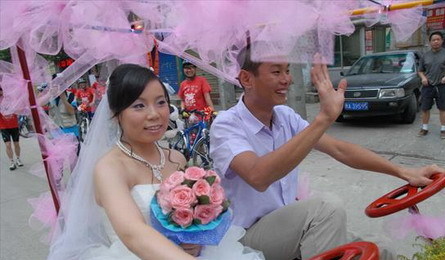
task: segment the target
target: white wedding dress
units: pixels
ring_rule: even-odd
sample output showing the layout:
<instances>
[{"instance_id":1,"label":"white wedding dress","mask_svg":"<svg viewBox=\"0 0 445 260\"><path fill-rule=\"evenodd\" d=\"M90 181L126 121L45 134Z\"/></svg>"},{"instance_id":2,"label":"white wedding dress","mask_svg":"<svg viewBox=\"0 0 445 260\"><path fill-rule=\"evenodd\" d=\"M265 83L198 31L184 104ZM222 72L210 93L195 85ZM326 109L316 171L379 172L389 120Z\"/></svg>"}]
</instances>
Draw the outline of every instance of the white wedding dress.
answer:
<instances>
[{"instance_id":1,"label":"white wedding dress","mask_svg":"<svg viewBox=\"0 0 445 260\"><path fill-rule=\"evenodd\" d=\"M245 234L245 230L243 228L235 226L231 226L226 234L218 246L204 246L200 255L197 259L214 260L222 259L227 260L250 260L265 259L262 253L247 247L244 247L238 240ZM90 260L137 260L139 258L126 248L117 235L111 225L104 211L102 211L104 227L110 242L110 246L108 247L104 245L99 247L91 248L83 255L81 259ZM150 226L150 213L149 204L160 184L148 184L146 185L137 185L133 187L131 194L142 213L146 221Z\"/></svg>"}]
</instances>

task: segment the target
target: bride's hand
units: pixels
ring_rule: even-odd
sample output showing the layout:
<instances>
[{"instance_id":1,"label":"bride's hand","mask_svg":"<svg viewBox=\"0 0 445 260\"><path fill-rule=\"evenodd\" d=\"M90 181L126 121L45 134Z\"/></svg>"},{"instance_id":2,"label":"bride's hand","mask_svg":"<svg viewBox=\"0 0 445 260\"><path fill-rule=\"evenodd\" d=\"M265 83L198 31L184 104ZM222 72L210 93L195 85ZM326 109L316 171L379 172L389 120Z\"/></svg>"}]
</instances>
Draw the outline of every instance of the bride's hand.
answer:
<instances>
[{"instance_id":1,"label":"bride's hand","mask_svg":"<svg viewBox=\"0 0 445 260\"><path fill-rule=\"evenodd\" d=\"M180 244L180 247L187 253L195 257L199 256L202 247L201 245L189 244Z\"/></svg>"}]
</instances>

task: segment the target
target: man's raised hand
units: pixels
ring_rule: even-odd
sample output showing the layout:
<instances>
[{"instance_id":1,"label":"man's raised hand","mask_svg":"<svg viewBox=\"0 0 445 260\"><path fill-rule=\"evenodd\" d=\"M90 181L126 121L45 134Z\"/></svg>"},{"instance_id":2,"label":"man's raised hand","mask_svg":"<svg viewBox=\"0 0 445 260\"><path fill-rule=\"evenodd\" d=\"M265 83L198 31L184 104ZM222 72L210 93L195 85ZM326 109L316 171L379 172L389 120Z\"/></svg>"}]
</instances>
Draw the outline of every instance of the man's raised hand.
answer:
<instances>
[{"instance_id":1,"label":"man's raised hand","mask_svg":"<svg viewBox=\"0 0 445 260\"><path fill-rule=\"evenodd\" d=\"M346 79L341 80L336 91L334 88L330 79L329 73L325 64L314 64L311 71L311 75L312 81L314 85L318 92L320 101L320 111L319 115L326 117L326 119L332 122L336 120L340 114L343 108L344 100L344 95L347 85Z\"/></svg>"}]
</instances>

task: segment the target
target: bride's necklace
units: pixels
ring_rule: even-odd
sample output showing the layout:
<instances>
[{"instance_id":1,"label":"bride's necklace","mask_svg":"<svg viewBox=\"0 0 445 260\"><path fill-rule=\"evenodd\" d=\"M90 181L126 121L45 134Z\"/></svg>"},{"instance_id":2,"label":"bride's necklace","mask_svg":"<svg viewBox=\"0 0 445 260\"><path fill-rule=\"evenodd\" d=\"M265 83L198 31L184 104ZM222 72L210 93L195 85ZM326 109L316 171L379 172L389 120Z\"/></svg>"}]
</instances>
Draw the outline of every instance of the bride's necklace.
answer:
<instances>
[{"instance_id":1,"label":"bride's necklace","mask_svg":"<svg viewBox=\"0 0 445 260\"><path fill-rule=\"evenodd\" d=\"M158 149L160 156L160 163L161 164L157 165L152 164L144 159L142 157L131 151L118 140L116 143L117 147L123 152L130 157L136 160L141 162L151 169L153 174L158 181L162 182L162 175L161 170L164 168L165 164L165 157L164 153L157 143L155 143L157 149Z\"/></svg>"}]
</instances>

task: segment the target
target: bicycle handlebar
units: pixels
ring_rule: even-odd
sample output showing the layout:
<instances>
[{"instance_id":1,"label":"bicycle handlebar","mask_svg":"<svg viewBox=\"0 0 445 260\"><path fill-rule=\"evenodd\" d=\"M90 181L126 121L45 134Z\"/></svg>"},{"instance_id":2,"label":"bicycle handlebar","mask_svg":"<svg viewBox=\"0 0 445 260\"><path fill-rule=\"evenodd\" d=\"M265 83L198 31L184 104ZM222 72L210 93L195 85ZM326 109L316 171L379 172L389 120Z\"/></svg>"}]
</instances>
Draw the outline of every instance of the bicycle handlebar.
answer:
<instances>
[{"instance_id":1,"label":"bicycle handlebar","mask_svg":"<svg viewBox=\"0 0 445 260\"><path fill-rule=\"evenodd\" d=\"M184 110L186 109L180 111L180 115L181 114L184 112L185 112L189 114L195 113L202 116L205 116L205 113L202 111L196 109L190 110Z\"/></svg>"}]
</instances>

